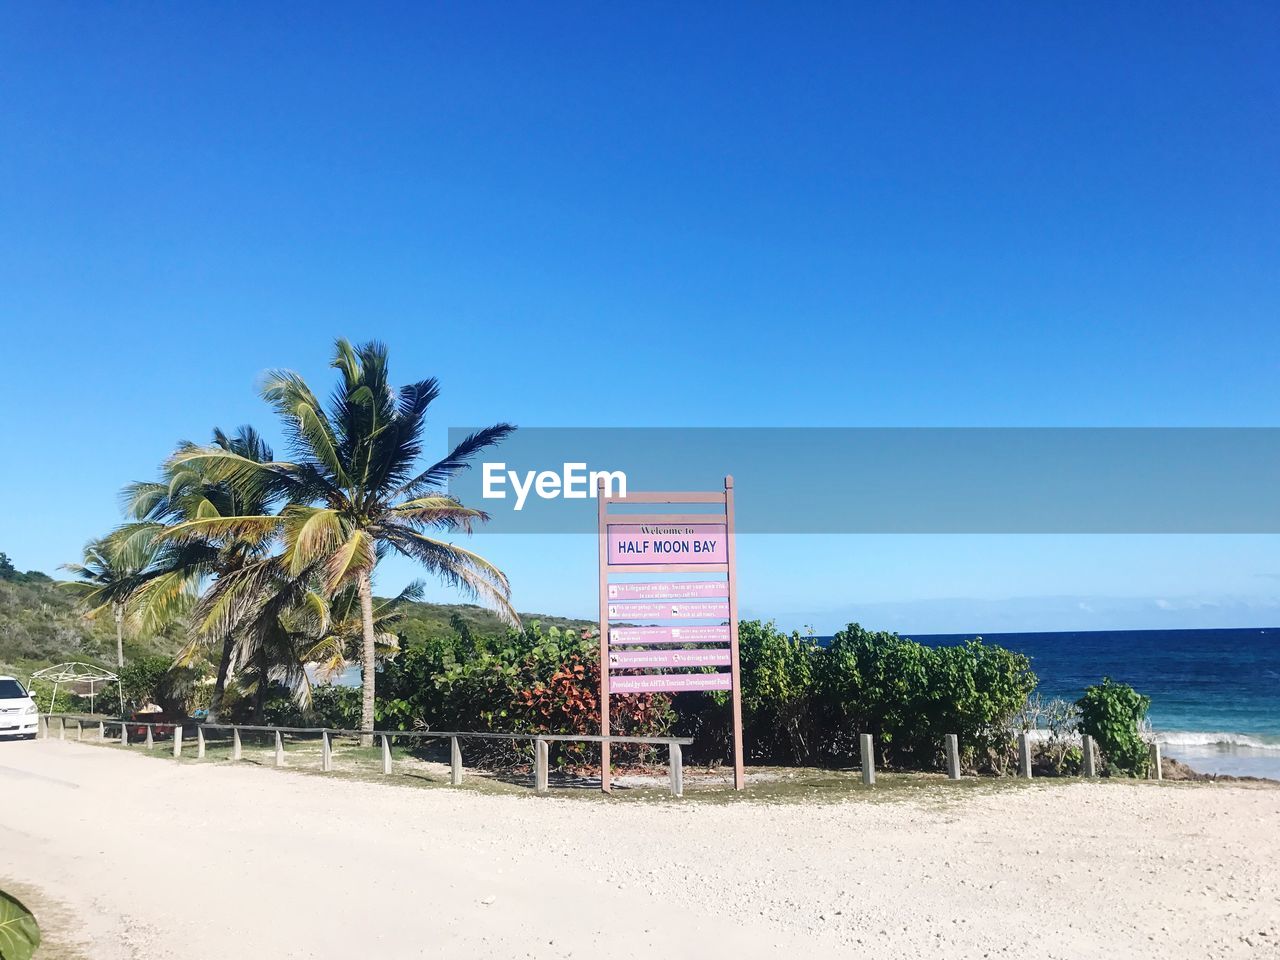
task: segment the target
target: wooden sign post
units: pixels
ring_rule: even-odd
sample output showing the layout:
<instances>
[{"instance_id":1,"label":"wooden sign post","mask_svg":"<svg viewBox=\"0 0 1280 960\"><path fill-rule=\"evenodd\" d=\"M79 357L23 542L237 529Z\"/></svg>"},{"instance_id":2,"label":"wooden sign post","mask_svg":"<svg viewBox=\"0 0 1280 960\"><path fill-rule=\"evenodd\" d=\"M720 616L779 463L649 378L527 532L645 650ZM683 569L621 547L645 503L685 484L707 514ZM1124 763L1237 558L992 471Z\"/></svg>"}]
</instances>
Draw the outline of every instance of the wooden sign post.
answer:
<instances>
[{"instance_id":1,"label":"wooden sign post","mask_svg":"<svg viewBox=\"0 0 1280 960\"><path fill-rule=\"evenodd\" d=\"M602 478L597 489L598 512L601 736L609 737L611 696L646 692L729 691L732 700L734 788L745 788L743 757L734 524L733 477L725 477L724 492L633 492L626 496L608 497ZM708 513L610 513L612 504L711 505L722 508ZM668 582L610 582L611 574L675 574L713 575L724 579ZM601 743L601 789L611 791L610 743ZM611 626L611 622L677 621L680 625ZM705 672L721 665L730 671ZM613 671L628 671L627 675L612 677Z\"/></svg>"}]
</instances>

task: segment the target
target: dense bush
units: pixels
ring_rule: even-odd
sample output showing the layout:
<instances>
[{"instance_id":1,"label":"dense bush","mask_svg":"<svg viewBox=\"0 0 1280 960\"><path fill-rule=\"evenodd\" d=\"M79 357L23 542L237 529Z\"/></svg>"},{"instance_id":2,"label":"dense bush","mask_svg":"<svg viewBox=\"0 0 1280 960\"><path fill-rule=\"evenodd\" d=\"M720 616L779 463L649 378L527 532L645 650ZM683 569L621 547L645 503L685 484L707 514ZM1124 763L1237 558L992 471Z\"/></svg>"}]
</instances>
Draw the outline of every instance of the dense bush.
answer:
<instances>
[{"instance_id":1,"label":"dense bush","mask_svg":"<svg viewBox=\"0 0 1280 960\"><path fill-rule=\"evenodd\" d=\"M892 633L873 633L853 624L836 634L828 648L817 658L815 676L822 730L822 755L832 763L852 763L858 759L857 734L873 733L883 762L888 766L933 767L939 765L945 734L956 733L970 764L998 765L1006 750L1010 725L1037 684L1027 657L975 639L959 646L931 648Z\"/></svg>"},{"instance_id":2,"label":"dense bush","mask_svg":"<svg viewBox=\"0 0 1280 960\"><path fill-rule=\"evenodd\" d=\"M202 704L202 699L207 699L206 670L202 667L183 667L174 665L169 657L157 655L138 657L119 670L120 685L126 711L137 711L151 704L159 705L167 714L185 715Z\"/></svg>"},{"instance_id":3,"label":"dense bush","mask_svg":"<svg viewBox=\"0 0 1280 960\"><path fill-rule=\"evenodd\" d=\"M1094 738L1109 772L1113 772L1139 777L1145 773L1148 762L1148 746L1140 734L1141 725L1150 706L1150 698L1140 694L1130 685L1113 681L1105 676L1101 684L1088 687L1077 703L1080 713L1080 731Z\"/></svg>"},{"instance_id":4,"label":"dense bush","mask_svg":"<svg viewBox=\"0 0 1280 960\"><path fill-rule=\"evenodd\" d=\"M425 729L491 732L596 734L599 727L598 638L576 630L544 629L535 621L522 630L512 630L499 637L474 637L465 624L456 623L453 633L422 638L383 667L377 715L379 725L394 729ZM661 736L668 732L673 718L668 697L659 693L614 697L609 718L615 735ZM486 740L470 746L469 759L507 766L528 758L528 747ZM581 745L553 744L553 761L560 765L591 762L598 751ZM618 761L646 759L652 751L615 750Z\"/></svg>"},{"instance_id":5,"label":"dense bush","mask_svg":"<svg viewBox=\"0 0 1280 960\"><path fill-rule=\"evenodd\" d=\"M805 764L813 759L820 728L817 722L815 695L815 669L823 650L813 637L782 633L772 622L744 621L739 624L739 643L742 680L742 704L744 729L752 732L746 739L745 750L750 761L783 764Z\"/></svg>"},{"instance_id":6,"label":"dense bush","mask_svg":"<svg viewBox=\"0 0 1280 960\"><path fill-rule=\"evenodd\" d=\"M875 734L882 763L892 766L937 767L945 734L958 734L970 765L1000 768L1008 754L1011 724L1037 682L1024 656L976 640L956 647L931 648L890 633L872 633L850 624L824 649L814 638L779 631L773 624L749 620L740 624L745 755L753 763L848 765L858 761L858 734ZM593 734L598 731L598 639L590 632L531 626L499 636L474 637L465 623L455 623L452 633L418 638L382 670L378 722L390 728ZM690 760L721 761L729 756L731 718L728 695L687 694L615 697L610 712L614 734L693 736ZM497 764L518 762L526 753L498 742L472 748L478 759ZM594 748L560 744L552 751L560 764L593 763ZM645 759L644 751L618 751L620 761Z\"/></svg>"}]
</instances>

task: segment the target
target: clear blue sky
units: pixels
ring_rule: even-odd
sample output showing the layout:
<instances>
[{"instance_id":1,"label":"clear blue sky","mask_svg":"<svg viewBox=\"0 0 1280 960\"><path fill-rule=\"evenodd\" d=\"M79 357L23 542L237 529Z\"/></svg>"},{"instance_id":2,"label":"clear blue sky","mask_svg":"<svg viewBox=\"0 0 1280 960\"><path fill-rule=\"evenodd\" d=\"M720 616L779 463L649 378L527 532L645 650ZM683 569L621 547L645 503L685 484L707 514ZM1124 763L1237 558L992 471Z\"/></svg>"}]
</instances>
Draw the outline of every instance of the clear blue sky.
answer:
<instances>
[{"instance_id":1,"label":"clear blue sky","mask_svg":"<svg viewBox=\"0 0 1280 960\"><path fill-rule=\"evenodd\" d=\"M1277 425L1280 415L1280 7L1265 3L859 7L853 5L645 6L626 11L593 5L205 5L25 3L0 9L0 317L4 341L0 546L23 568L52 569L117 520L115 492L127 480L149 477L176 440L247 422L274 429L253 387L263 368L290 365L323 384L333 336L388 340L400 379L442 378L437 428L505 419L526 425ZM1036 598L1065 597L1072 610L1120 597L1097 627L1280 621L1280 547L1275 538L826 538L794 545L795 563L770 564L767 546L742 546L747 610L828 628L847 615L908 630L1059 626L1063 615ZM511 575L521 608L586 613L594 608L594 543L485 543ZM627 393L626 380L657 356L703 357L696 375L663 398ZM396 564L380 579L391 590L410 574Z\"/></svg>"}]
</instances>

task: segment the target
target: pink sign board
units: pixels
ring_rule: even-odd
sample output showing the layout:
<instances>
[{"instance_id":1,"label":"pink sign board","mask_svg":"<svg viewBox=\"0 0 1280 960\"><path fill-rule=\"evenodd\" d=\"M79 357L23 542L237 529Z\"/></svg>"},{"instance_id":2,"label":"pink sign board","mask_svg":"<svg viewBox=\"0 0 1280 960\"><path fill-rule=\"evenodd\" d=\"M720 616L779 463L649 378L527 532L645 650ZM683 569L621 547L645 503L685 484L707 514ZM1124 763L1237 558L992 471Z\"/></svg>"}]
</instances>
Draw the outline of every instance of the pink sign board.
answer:
<instances>
[{"instance_id":1,"label":"pink sign board","mask_svg":"<svg viewBox=\"0 0 1280 960\"><path fill-rule=\"evenodd\" d=\"M652 627L613 627L609 629L610 645L649 644L677 644L692 643L731 642L731 631L728 625L710 626Z\"/></svg>"},{"instance_id":2,"label":"pink sign board","mask_svg":"<svg viewBox=\"0 0 1280 960\"><path fill-rule=\"evenodd\" d=\"M609 603L608 608L609 619L676 619L725 618L729 616L729 601L678 601L657 603Z\"/></svg>"},{"instance_id":3,"label":"pink sign board","mask_svg":"<svg viewBox=\"0 0 1280 960\"><path fill-rule=\"evenodd\" d=\"M694 599L728 597L728 581L692 581L688 582L656 583L619 583L609 584L607 594L609 601L620 600Z\"/></svg>"},{"instance_id":4,"label":"pink sign board","mask_svg":"<svg viewBox=\"0 0 1280 960\"><path fill-rule=\"evenodd\" d=\"M612 651L609 656L610 668L615 669L680 668L682 667L731 666L731 653L728 648L721 649Z\"/></svg>"},{"instance_id":5,"label":"pink sign board","mask_svg":"<svg viewBox=\"0 0 1280 960\"><path fill-rule=\"evenodd\" d=\"M608 561L609 565L672 564L726 564L728 560L728 542L725 524L642 524L608 523L607 527Z\"/></svg>"},{"instance_id":6,"label":"pink sign board","mask_svg":"<svg viewBox=\"0 0 1280 960\"><path fill-rule=\"evenodd\" d=\"M732 688L732 673L691 673L630 676L617 676L610 679L610 692L614 695L636 693L663 692L704 691L716 690L729 692Z\"/></svg>"}]
</instances>

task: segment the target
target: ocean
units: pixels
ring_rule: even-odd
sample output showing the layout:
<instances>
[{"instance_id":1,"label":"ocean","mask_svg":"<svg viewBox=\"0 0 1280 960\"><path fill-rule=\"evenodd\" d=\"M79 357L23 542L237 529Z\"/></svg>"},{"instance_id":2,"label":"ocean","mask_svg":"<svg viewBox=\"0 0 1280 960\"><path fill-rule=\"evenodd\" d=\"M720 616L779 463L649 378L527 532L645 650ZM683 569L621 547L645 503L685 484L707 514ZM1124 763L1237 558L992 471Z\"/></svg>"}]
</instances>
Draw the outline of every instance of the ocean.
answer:
<instances>
[{"instance_id":1,"label":"ocean","mask_svg":"<svg viewBox=\"0 0 1280 960\"><path fill-rule=\"evenodd\" d=\"M1128 683L1151 698L1150 721L1165 754L1183 761L1202 772L1280 778L1280 628L1169 630L985 634L983 640L1029 655L1040 682L1039 691L1043 698L1078 699L1084 688L1105 676ZM974 634L957 635L914 635L913 639L932 646L961 643Z\"/></svg>"}]
</instances>

